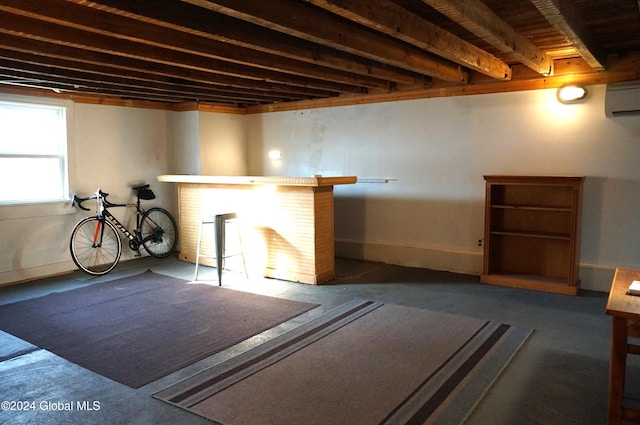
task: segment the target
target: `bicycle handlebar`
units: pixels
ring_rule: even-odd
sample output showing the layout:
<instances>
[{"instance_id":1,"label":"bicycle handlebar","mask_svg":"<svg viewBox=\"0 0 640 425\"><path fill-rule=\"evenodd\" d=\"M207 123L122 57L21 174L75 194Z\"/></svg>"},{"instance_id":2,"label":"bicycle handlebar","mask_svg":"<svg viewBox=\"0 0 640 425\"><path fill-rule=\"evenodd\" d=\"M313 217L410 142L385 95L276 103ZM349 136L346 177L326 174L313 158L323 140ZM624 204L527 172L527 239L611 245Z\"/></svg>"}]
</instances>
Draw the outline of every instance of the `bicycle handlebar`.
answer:
<instances>
[{"instance_id":1,"label":"bicycle handlebar","mask_svg":"<svg viewBox=\"0 0 640 425\"><path fill-rule=\"evenodd\" d=\"M74 195L72 203L72 207L74 207L77 203L78 208L79 208L86 211L90 211L90 209L83 206L82 207L82 202L86 201L90 199L95 199L95 197L81 198L79 198L75 195Z\"/></svg>"},{"instance_id":2,"label":"bicycle handlebar","mask_svg":"<svg viewBox=\"0 0 640 425\"><path fill-rule=\"evenodd\" d=\"M92 195L84 198L80 198L76 195L74 195L72 203L72 207L76 205L81 209L87 211L91 211L91 209L83 206L82 203L86 201L95 199L102 198L102 201L106 207L117 206L119 204L114 204L110 202L106 199L109 193L103 192L100 188Z\"/></svg>"},{"instance_id":3,"label":"bicycle handlebar","mask_svg":"<svg viewBox=\"0 0 640 425\"><path fill-rule=\"evenodd\" d=\"M100 206L105 208L114 207L121 207L134 206L127 204L121 204L110 202L107 198L110 193L103 192L100 188L92 195L87 197L81 198L76 195L74 195L72 202L72 207L76 205L81 209L86 211L90 211L90 209L83 206L82 203L89 200L97 199L100 205L98 209L101 210ZM138 197L138 207L141 199L154 199L155 195L151 192L149 184L132 187L132 188L136 193ZM144 193L147 191L152 193Z\"/></svg>"}]
</instances>

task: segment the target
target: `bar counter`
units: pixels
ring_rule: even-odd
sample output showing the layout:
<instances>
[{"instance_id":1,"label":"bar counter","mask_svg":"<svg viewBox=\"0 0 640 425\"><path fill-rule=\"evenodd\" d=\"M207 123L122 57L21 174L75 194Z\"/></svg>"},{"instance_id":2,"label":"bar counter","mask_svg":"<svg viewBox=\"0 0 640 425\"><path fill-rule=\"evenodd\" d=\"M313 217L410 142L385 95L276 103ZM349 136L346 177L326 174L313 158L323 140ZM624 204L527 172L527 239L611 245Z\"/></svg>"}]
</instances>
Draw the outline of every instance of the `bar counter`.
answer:
<instances>
[{"instance_id":1,"label":"bar counter","mask_svg":"<svg viewBox=\"0 0 640 425\"><path fill-rule=\"evenodd\" d=\"M201 217L206 214L233 211L237 213L247 265L250 275L258 274L267 277L312 284L320 284L335 278L334 223L334 208L333 189L335 185L354 184L358 179L354 176L323 177L249 176L159 175L157 181L178 183L180 260L195 262L198 234ZM206 250L212 245L213 231L209 229L203 237L203 246Z\"/></svg>"}]
</instances>

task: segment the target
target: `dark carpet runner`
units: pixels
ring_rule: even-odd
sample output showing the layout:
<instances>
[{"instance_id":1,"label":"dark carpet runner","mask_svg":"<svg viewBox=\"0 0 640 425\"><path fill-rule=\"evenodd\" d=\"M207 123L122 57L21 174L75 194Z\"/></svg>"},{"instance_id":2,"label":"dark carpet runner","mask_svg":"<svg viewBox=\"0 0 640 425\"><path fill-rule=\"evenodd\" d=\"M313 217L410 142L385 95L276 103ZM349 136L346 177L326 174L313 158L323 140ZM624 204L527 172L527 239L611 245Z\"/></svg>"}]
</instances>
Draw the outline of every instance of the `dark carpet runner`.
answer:
<instances>
[{"instance_id":1,"label":"dark carpet runner","mask_svg":"<svg viewBox=\"0 0 640 425\"><path fill-rule=\"evenodd\" d=\"M142 274L6 305L0 306L0 329L56 354L72 362L131 387L137 388L236 344L316 307L311 304L247 293L205 284L189 284L185 281L147 271Z\"/></svg>"}]
</instances>

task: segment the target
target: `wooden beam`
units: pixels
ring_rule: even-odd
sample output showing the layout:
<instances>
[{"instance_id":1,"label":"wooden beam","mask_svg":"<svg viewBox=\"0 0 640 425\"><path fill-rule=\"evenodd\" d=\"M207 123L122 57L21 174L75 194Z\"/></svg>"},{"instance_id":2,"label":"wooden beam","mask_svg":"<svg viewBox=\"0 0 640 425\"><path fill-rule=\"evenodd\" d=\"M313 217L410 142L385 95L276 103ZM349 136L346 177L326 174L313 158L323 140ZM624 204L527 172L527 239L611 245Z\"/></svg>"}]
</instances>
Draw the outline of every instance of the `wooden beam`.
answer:
<instances>
[{"instance_id":1,"label":"wooden beam","mask_svg":"<svg viewBox=\"0 0 640 425\"><path fill-rule=\"evenodd\" d=\"M574 83L583 85L606 84L625 81L634 81L640 78L640 54L629 58L623 58L627 62L618 66L613 62L608 71L595 71L586 65L577 63L558 67L559 71L563 68L569 68L562 71L562 75L546 77L535 74L530 78L520 80L516 75L519 67L514 67L512 81L497 81L493 79L486 79L481 83L477 84L459 85L450 84L428 89L363 96L357 95L345 95L334 98L292 102L281 104L257 105L245 108L247 114L275 112L353 105L444 97L511 92L557 88L569 83ZM586 73L579 75L574 74L574 68L579 69L589 69ZM574 61L584 61L580 57Z\"/></svg>"},{"instance_id":2,"label":"wooden beam","mask_svg":"<svg viewBox=\"0 0 640 425\"><path fill-rule=\"evenodd\" d=\"M449 83L448 87L435 87L430 89L372 95L348 95L332 98L245 107L239 107L193 102L178 104L170 104L159 102L150 102L87 94L55 93L51 90L46 90L24 87L0 86L0 92L36 96L71 99L75 102L130 107L187 111L196 110L234 114L250 114L300 110L353 105L454 96L459 96L557 88L568 83L575 83L587 85L634 81L640 79L640 51L613 58L606 71L596 72L580 58L559 61L556 67L557 75L550 77L542 77L521 65L513 66L513 75L515 80L502 82L486 78L480 84L458 85ZM520 73L529 77L521 78Z\"/></svg>"},{"instance_id":3,"label":"wooden beam","mask_svg":"<svg viewBox=\"0 0 640 425\"><path fill-rule=\"evenodd\" d=\"M310 3L348 19L409 43L471 69L499 80L508 80L512 74L509 65L487 52L446 31L395 3L389 0L376 0L374 8L370 0L305 0Z\"/></svg>"},{"instance_id":4,"label":"wooden beam","mask_svg":"<svg viewBox=\"0 0 640 425\"><path fill-rule=\"evenodd\" d=\"M46 88L59 92L78 92L107 96L115 96L163 102L184 102L196 99L198 97L190 97L182 93L156 90L154 87L139 87L128 85L117 85L100 82L93 80L74 80L73 77L64 77L53 75L50 70L46 75L27 71L8 69L0 66L0 84L7 84L19 86ZM219 98L211 98L212 101L223 101L222 96ZM234 98L228 98L227 103L235 103Z\"/></svg>"},{"instance_id":5,"label":"wooden beam","mask_svg":"<svg viewBox=\"0 0 640 425\"><path fill-rule=\"evenodd\" d=\"M34 18L8 13L0 4L0 21L4 22L0 29L0 33L13 35L60 44L78 49L78 56L82 55L81 51L86 50L100 52L132 59L138 59L184 68L193 69L242 78L334 91L343 92L361 93L365 91L362 87L294 75L226 61L214 58L160 47L145 43L115 38L109 36L74 28L58 25L52 22L46 25Z\"/></svg>"},{"instance_id":6,"label":"wooden beam","mask_svg":"<svg viewBox=\"0 0 640 425\"><path fill-rule=\"evenodd\" d=\"M543 51L538 48L524 36L516 31L484 4L478 0L422 0L422 1L456 22L501 51L510 54L519 61L540 74L547 76L553 74L553 60Z\"/></svg>"},{"instance_id":7,"label":"wooden beam","mask_svg":"<svg viewBox=\"0 0 640 425\"><path fill-rule=\"evenodd\" d=\"M63 0L52 0L38 2L23 0L4 0L0 9L80 30L91 32L119 40L125 40L177 51L238 64L315 79L362 87L381 89L389 89L388 81L319 66L310 66L304 62L230 44L141 21L95 9L83 7Z\"/></svg>"},{"instance_id":8,"label":"wooden beam","mask_svg":"<svg viewBox=\"0 0 640 425\"><path fill-rule=\"evenodd\" d=\"M148 7L147 3L128 0L66 0L79 4L121 16L179 31L244 48L252 49L304 62L313 66L322 66L401 84L416 85L425 85L425 77L415 73L343 52L262 27L176 0L163 0L162 7Z\"/></svg>"},{"instance_id":9,"label":"wooden beam","mask_svg":"<svg viewBox=\"0 0 640 425\"><path fill-rule=\"evenodd\" d=\"M606 52L597 43L577 10L570 1L564 0L531 0L540 12L576 49L582 58L595 70L604 70L606 66L607 58Z\"/></svg>"},{"instance_id":10,"label":"wooden beam","mask_svg":"<svg viewBox=\"0 0 640 425\"><path fill-rule=\"evenodd\" d=\"M76 90L80 87L121 95L125 93L128 98L137 93L138 98L145 98L145 92L149 92L156 97L162 95L166 98L172 98L182 102L190 100L211 101L223 101L228 103L245 102L252 103L273 102L311 99L315 96L300 94L296 95L252 90L242 90L196 84L159 78L151 78L147 75L139 76L123 70L118 75L115 71L107 72L102 68L90 70L88 65L82 70L70 69L73 64L63 60L55 60L48 64L44 65L26 60L4 59L6 51L0 48L0 72L3 76L26 80L32 79L66 86L66 90ZM53 66L53 62L60 66Z\"/></svg>"},{"instance_id":11,"label":"wooden beam","mask_svg":"<svg viewBox=\"0 0 640 425\"><path fill-rule=\"evenodd\" d=\"M266 1L244 0L184 0L182 1L300 38L346 52L436 78L459 83L467 83L468 73L459 66L440 61L418 48L351 24L341 18L309 5L289 0L272 0Z\"/></svg>"},{"instance_id":12,"label":"wooden beam","mask_svg":"<svg viewBox=\"0 0 640 425\"><path fill-rule=\"evenodd\" d=\"M117 106L161 110L173 110L177 111L190 110L198 110L197 102L178 103L180 104L153 101L128 99L112 96L105 96L94 94L84 94L61 92L63 93L56 93L50 89L46 89L34 87L3 85L0 84L0 92L4 93L27 96L43 97L61 99L69 99L76 103ZM206 108L212 112L245 114L247 110L243 107L239 107L232 105L215 105L213 104ZM182 106L196 104L196 107Z\"/></svg>"},{"instance_id":13,"label":"wooden beam","mask_svg":"<svg viewBox=\"0 0 640 425\"><path fill-rule=\"evenodd\" d=\"M174 81L178 80L188 84L192 83L206 85L216 88L223 88L242 91L246 90L260 92L281 93L290 97L306 96L319 97L331 97L337 95L336 91L319 90L307 87L301 87L224 75L202 70L175 67L168 64L160 64L138 59L128 58L84 49L79 55L77 49L72 47L8 34L4 34L0 39L0 57L25 61L60 68L64 67L75 70L98 70L107 75L143 76L150 79L161 78Z\"/></svg>"}]
</instances>

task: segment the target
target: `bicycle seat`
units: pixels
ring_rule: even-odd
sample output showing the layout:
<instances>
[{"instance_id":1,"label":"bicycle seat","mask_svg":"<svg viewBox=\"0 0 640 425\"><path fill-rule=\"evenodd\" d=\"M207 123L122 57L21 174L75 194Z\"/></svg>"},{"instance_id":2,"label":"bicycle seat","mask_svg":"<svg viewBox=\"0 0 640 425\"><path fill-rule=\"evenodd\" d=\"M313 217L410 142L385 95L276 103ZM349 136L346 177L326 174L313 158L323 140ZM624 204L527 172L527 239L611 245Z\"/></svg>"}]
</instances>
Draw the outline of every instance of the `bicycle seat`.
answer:
<instances>
[{"instance_id":1,"label":"bicycle seat","mask_svg":"<svg viewBox=\"0 0 640 425\"><path fill-rule=\"evenodd\" d=\"M149 183L144 185L131 188L137 192L138 199L139 198L145 200L150 200L155 199L155 195L153 191L148 187L150 187Z\"/></svg>"}]
</instances>

